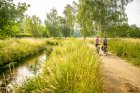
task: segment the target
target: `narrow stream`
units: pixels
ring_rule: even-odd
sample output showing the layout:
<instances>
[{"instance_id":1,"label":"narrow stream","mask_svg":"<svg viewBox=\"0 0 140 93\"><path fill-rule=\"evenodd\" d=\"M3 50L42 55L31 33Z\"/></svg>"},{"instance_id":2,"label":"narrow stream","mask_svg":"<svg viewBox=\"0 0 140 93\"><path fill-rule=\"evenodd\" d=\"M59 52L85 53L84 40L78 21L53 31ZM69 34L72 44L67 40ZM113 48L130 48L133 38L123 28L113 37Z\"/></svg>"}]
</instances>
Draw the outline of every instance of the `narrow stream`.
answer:
<instances>
[{"instance_id":1,"label":"narrow stream","mask_svg":"<svg viewBox=\"0 0 140 93\"><path fill-rule=\"evenodd\" d=\"M23 60L20 62L19 63L19 64L3 71L3 73L0 73L0 93L10 93L8 92L12 91L12 89L15 83L16 84L21 85L26 79L27 81L27 77L28 78L34 77L42 72L42 67L45 62L47 58L47 57L46 53L44 53L39 55L38 55L32 58L29 58L25 60Z\"/></svg>"}]
</instances>

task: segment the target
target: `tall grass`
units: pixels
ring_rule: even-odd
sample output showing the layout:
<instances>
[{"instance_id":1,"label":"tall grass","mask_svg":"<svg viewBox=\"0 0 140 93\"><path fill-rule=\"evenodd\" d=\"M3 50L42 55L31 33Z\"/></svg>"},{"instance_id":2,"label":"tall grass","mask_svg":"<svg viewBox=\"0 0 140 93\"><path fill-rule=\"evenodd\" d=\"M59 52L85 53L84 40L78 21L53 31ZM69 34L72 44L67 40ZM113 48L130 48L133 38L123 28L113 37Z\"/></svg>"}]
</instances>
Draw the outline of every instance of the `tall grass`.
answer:
<instances>
[{"instance_id":1,"label":"tall grass","mask_svg":"<svg viewBox=\"0 0 140 93\"><path fill-rule=\"evenodd\" d=\"M110 40L109 41L109 49L118 56L122 57L123 58L127 59L128 62L130 62L135 65L140 66L140 40L136 39L137 40L133 39L112 39Z\"/></svg>"},{"instance_id":2,"label":"tall grass","mask_svg":"<svg viewBox=\"0 0 140 93\"><path fill-rule=\"evenodd\" d=\"M99 61L97 56L92 49L90 49L81 41L77 40L73 39L75 40L68 40L63 43L62 46L58 46L51 54L46 63L43 69L44 69L42 75L39 76L35 78L33 78L25 82L22 87L21 87L15 92L24 93L29 92L29 93L33 92L31 93L102 93L102 82L100 74L100 70Z\"/></svg>"},{"instance_id":3,"label":"tall grass","mask_svg":"<svg viewBox=\"0 0 140 93\"><path fill-rule=\"evenodd\" d=\"M0 65L2 65L7 64L7 63L21 60L21 59L35 54L45 49L47 44L50 44L51 41L50 40L42 39L26 38L19 39L13 38L5 40L0 40ZM51 45L54 42L56 41L52 41Z\"/></svg>"}]
</instances>

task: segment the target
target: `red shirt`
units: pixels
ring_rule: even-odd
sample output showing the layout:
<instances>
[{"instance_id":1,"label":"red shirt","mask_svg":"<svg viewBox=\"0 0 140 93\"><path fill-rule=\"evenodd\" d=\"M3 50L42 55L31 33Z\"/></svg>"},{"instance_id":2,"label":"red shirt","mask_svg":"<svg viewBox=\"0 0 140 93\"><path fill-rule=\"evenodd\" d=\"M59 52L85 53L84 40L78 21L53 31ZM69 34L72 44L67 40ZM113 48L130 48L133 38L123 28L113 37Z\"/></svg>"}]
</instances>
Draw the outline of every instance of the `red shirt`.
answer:
<instances>
[{"instance_id":1,"label":"red shirt","mask_svg":"<svg viewBox=\"0 0 140 93\"><path fill-rule=\"evenodd\" d=\"M99 44L99 38L97 38L95 44Z\"/></svg>"}]
</instances>

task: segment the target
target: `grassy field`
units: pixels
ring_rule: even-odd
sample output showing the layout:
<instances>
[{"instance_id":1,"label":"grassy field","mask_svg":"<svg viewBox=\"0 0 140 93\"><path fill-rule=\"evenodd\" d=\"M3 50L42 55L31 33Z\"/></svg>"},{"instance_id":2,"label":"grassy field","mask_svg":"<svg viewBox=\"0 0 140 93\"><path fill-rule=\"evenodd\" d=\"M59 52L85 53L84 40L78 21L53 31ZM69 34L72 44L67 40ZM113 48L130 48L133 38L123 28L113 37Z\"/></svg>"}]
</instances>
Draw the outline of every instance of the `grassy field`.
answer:
<instances>
[{"instance_id":1,"label":"grassy field","mask_svg":"<svg viewBox=\"0 0 140 93\"><path fill-rule=\"evenodd\" d=\"M112 39L110 40L109 41L109 50L114 53L118 56L119 56L126 59L127 61L135 65L140 66L140 39Z\"/></svg>"},{"instance_id":2,"label":"grassy field","mask_svg":"<svg viewBox=\"0 0 140 93\"><path fill-rule=\"evenodd\" d=\"M5 40L0 40L0 65L6 64L12 62L18 61L22 59L23 58L31 56L39 52L44 50L45 49L47 45L52 45L56 43L55 41L51 40L52 41L45 39L38 39L30 38L26 38L18 39L13 38Z\"/></svg>"},{"instance_id":3,"label":"grassy field","mask_svg":"<svg viewBox=\"0 0 140 93\"><path fill-rule=\"evenodd\" d=\"M102 79L100 73L100 67L98 57L94 51L95 50L91 49L82 42L84 41L74 39L72 40L67 40L62 43L62 44L55 48L49 57L43 69L43 74L35 78L30 79L25 82L24 82L23 86L17 89L16 92L21 93L28 93L26 92L33 93L102 93Z\"/></svg>"}]
</instances>

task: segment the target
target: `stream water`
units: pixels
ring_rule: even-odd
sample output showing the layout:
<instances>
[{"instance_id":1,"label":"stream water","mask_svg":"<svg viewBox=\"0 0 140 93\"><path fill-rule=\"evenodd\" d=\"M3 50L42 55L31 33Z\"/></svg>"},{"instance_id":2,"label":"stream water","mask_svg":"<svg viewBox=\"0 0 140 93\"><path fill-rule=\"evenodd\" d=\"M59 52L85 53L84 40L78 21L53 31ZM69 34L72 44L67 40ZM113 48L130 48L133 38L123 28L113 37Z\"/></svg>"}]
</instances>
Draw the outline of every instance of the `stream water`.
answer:
<instances>
[{"instance_id":1,"label":"stream water","mask_svg":"<svg viewBox=\"0 0 140 93\"><path fill-rule=\"evenodd\" d=\"M34 77L42 72L42 67L45 62L47 58L47 57L46 53L45 53L38 55L34 57L25 59L26 60L23 60L17 64L15 67L14 65L9 68L10 69L4 69L6 70L2 71L4 73L0 73L0 93L10 93L8 92L12 91L14 84L20 85L29 78Z\"/></svg>"}]
</instances>

